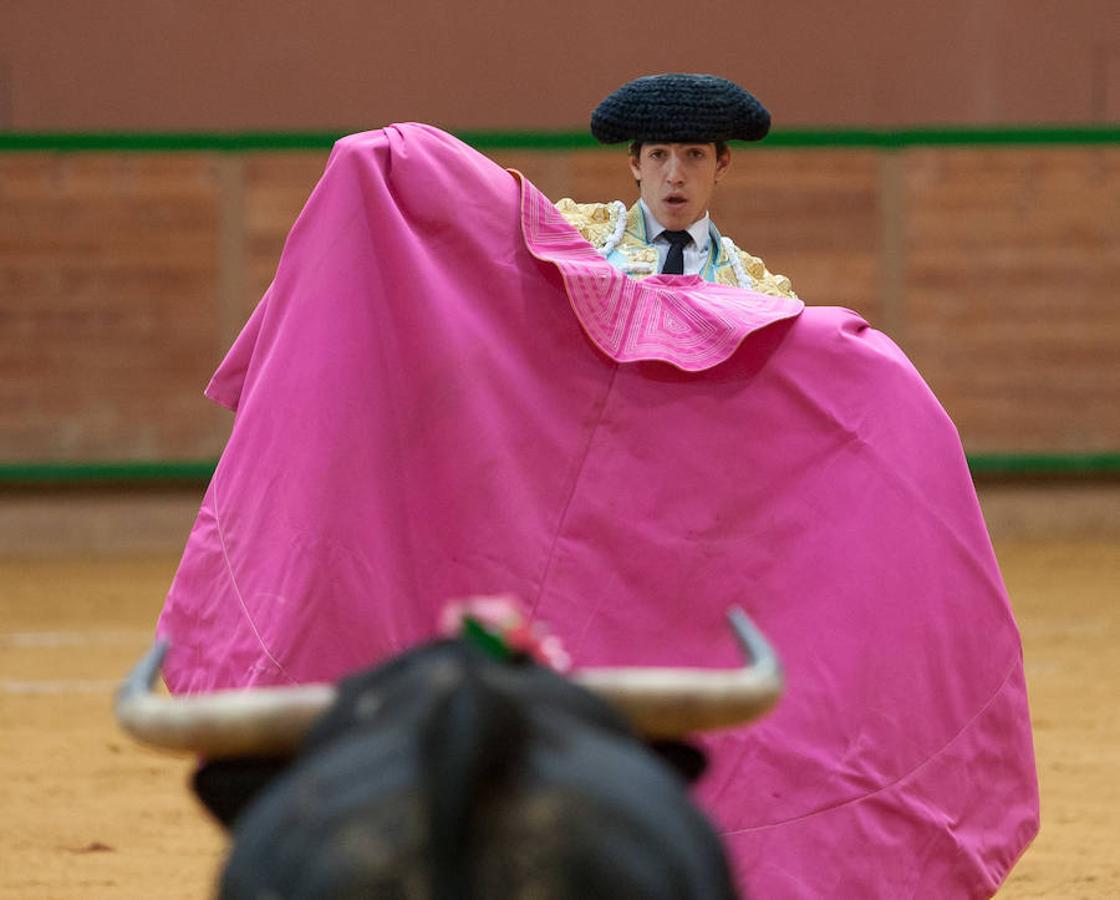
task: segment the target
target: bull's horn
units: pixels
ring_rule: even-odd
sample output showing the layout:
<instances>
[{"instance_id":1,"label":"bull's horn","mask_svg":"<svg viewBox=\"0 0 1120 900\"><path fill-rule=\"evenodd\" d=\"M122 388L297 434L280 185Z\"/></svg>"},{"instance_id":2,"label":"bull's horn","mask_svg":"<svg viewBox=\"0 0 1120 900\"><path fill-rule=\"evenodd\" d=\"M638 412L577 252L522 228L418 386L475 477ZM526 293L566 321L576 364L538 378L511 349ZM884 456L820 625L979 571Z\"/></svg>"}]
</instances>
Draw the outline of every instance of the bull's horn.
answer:
<instances>
[{"instance_id":1,"label":"bull's horn","mask_svg":"<svg viewBox=\"0 0 1120 900\"><path fill-rule=\"evenodd\" d=\"M151 691L167 648L166 642L156 644L136 666L118 690L114 704L115 714L123 729L138 741L170 751L196 753L211 757L247 755L283 755L294 752L313 721L331 705L336 693L333 685L319 684L246 690L228 690L181 698L160 697Z\"/></svg>"},{"instance_id":2,"label":"bull's horn","mask_svg":"<svg viewBox=\"0 0 1120 900\"><path fill-rule=\"evenodd\" d=\"M783 679L780 664L772 647L741 609L733 608L728 615L749 662L745 668L734 670L716 670L685 668L623 668L582 670L574 677L578 683L598 694L624 713L638 732L653 738L679 737L695 732L724 728L746 722L759 717L775 705L782 691Z\"/></svg>"},{"instance_id":3,"label":"bull's horn","mask_svg":"<svg viewBox=\"0 0 1120 900\"><path fill-rule=\"evenodd\" d=\"M336 695L335 686L326 684L220 691L194 696L172 698L151 693L168 645L160 641L139 662L116 693L115 714L123 729L138 741L169 751L200 754L212 758L243 755L283 755L295 752L312 722L330 706ZM638 732L654 738L678 737L694 732L729 727L757 718L775 704L782 690L781 669L773 649L741 609L732 609L728 616L751 664L736 670L661 668L591 669L579 671L573 680L609 701L627 717Z\"/></svg>"}]
</instances>

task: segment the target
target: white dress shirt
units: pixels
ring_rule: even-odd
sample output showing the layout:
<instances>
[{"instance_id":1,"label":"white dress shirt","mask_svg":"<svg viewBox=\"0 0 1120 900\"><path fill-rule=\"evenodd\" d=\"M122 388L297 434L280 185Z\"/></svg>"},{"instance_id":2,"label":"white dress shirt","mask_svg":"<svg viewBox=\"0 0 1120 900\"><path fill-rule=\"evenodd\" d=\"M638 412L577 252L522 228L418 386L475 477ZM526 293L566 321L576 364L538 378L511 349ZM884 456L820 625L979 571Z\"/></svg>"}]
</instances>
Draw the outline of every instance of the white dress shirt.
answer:
<instances>
[{"instance_id":1,"label":"white dress shirt","mask_svg":"<svg viewBox=\"0 0 1120 900\"><path fill-rule=\"evenodd\" d=\"M710 215L706 214L687 229L693 240L685 246L683 251L684 271L685 276L699 274L707 263L710 252ZM661 233L667 230L653 215L643 200L639 199L639 203L644 220L647 238L658 252L657 273L662 271L670 245L669 241Z\"/></svg>"}]
</instances>

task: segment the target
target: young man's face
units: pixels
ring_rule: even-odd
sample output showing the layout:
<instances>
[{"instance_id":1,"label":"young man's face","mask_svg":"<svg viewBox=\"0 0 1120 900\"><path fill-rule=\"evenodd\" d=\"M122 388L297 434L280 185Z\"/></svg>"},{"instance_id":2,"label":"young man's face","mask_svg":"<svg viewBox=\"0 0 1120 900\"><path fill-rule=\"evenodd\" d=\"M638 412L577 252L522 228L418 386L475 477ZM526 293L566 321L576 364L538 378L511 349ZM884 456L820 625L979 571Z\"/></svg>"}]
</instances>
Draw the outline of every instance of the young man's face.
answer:
<instances>
[{"instance_id":1,"label":"young man's face","mask_svg":"<svg viewBox=\"0 0 1120 900\"><path fill-rule=\"evenodd\" d=\"M659 222L668 230L685 230L706 213L716 184L730 167L730 150L718 156L713 143L649 143L641 145L639 157L630 156L631 171L640 184L641 197Z\"/></svg>"}]
</instances>

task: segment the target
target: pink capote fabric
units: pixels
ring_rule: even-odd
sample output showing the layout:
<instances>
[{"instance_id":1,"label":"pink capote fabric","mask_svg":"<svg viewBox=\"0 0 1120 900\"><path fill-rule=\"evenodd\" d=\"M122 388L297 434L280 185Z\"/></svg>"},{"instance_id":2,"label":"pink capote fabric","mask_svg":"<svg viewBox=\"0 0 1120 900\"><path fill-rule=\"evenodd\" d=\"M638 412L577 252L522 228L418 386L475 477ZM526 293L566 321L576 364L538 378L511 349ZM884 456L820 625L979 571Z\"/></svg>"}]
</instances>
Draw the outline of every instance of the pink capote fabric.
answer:
<instances>
[{"instance_id":1,"label":"pink capote fabric","mask_svg":"<svg viewBox=\"0 0 1120 900\"><path fill-rule=\"evenodd\" d=\"M673 275L633 282L600 259L533 186L435 128L399 125L341 140L286 244L274 282L210 384L207 395L237 412L231 438L213 477L157 629L173 643L165 675L173 692L334 679L432 636L444 601L480 593L516 593L561 637L577 664L738 665L724 613L734 603L747 609L782 655L789 688L775 712L755 725L707 737L712 763L698 797L720 826L744 889L761 898L982 897L992 894L1038 828L1038 798L1019 640L955 429L901 351L852 312L781 300Z\"/></svg>"}]
</instances>

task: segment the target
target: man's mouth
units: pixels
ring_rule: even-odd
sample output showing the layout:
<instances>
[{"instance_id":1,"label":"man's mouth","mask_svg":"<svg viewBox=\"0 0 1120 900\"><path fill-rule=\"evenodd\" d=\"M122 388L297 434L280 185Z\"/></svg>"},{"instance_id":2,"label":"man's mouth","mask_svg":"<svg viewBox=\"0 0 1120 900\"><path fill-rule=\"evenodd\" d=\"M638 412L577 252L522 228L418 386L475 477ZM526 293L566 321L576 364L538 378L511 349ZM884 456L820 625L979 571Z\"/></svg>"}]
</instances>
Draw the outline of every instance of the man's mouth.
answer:
<instances>
[{"instance_id":1,"label":"man's mouth","mask_svg":"<svg viewBox=\"0 0 1120 900\"><path fill-rule=\"evenodd\" d=\"M665 197L664 201L667 205L674 206L681 206L687 203L687 198L679 194L670 194Z\"/></svg>"}]
</instances>

